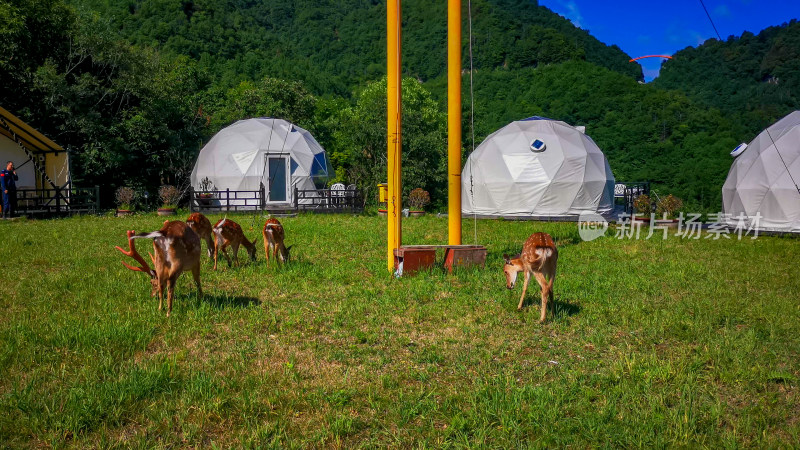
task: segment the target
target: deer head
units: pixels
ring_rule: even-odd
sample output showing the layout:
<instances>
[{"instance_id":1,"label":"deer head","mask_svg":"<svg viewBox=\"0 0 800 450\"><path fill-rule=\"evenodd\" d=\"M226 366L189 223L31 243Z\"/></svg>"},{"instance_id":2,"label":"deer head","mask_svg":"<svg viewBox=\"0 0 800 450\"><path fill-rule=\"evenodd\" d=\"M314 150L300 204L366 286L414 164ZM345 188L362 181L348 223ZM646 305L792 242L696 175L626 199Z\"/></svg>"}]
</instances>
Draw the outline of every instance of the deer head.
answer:
<instances>
[{"instance_id":1,"label":"deer head","mask_svg":"<svg viewBox=\"0 0 800 450\"><path fill-rule=\"evenodd\" d=\"M522 266L521 262L518 256L514 258L510 258L508 255L504 254L503 256L504 260L504 268L503 268L506 279L506 284L508 289L513 289L515 285L518 273L524 270Z\"/></svg>"}]
</instances>

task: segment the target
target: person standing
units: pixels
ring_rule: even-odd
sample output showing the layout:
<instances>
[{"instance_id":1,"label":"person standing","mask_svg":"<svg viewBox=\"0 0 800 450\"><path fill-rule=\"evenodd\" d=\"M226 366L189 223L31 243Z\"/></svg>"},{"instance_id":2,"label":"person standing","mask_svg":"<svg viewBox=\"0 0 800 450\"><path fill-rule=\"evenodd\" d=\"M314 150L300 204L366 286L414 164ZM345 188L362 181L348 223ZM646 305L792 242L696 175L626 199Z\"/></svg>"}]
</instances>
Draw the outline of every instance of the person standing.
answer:
<instances>
[{"instance_id":1,"label":"person standing","mask_svg":"<svg viewBox=\"0 0 800 450\"><path fill-rule=\"evenodd\" d=\"M16 211L17 205L17 193L16 182L18 178L12 161L8 161L5 170L0 171L0 192L2 192L3 207L2 212L2 218L11 218Z\"/></svg>"}]
</instances>

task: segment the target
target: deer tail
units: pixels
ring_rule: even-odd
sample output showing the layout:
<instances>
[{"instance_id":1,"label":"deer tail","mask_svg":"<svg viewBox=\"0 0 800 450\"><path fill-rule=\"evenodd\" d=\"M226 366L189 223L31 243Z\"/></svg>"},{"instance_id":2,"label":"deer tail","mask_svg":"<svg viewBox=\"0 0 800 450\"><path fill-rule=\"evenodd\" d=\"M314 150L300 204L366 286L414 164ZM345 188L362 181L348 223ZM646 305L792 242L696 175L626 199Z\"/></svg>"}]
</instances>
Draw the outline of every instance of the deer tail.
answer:
<instances>
[{"instance_id":1,"label":"deer tail","mask_svg":"<svg viewBox=\"0 0 800 450\"><path fill-rule=\"evenodd\" d=\"M130 239L155 239L160 237L164 237L164 234L160 231L153 231L155 232L145 233L140 233L136 235L130 237Z\"/></svg>"},{"instance_id":2,"label":"deer tail","mask_svg":"<svg viewBox=\"0 0 800 450\"><path fill-rule=\"evenodd\" d=\"M537 247L534 251L538 257L537 261L539 265L538 269L541 269L545 264L547 260L553 257L554 253L554 249L550 247Z\"/></svg>"},{"instance_id":3,"label":"deer tail","mask_svg":"<svg viewBox=\"0 0 800 450\"><path fill-rule=\"evenodd\" d=\"M225 218L215 226L214 229L215 232L222 229L222 228L227 220L227 218Z\"/></svg>"}]
</instances>

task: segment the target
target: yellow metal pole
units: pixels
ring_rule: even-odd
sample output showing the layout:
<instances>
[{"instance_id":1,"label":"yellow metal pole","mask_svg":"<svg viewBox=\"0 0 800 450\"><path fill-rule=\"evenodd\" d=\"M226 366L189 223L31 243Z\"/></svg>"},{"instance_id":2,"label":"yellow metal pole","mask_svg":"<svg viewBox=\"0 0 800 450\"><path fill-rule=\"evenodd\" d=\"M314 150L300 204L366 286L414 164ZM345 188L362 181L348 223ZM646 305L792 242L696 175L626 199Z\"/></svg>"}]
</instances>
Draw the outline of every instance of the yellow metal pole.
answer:
<instances>
[{"instance_id":1,"label":"yellow metal pole","mask_svg":"<svg viewBox=\"0 0 800 450\"><path fill-rule=\"evenodd\" d=\"M401 0L388 0L387 5L387 94L388 128L387 132L388 186L387 212L388 224L388 252L387 256L388 268L390 272L394 272L394 250L399 248L401 244L401 140L402 135L401 130L401 28L400 24L401 12Z\"/></svg>"},{"instance_id":2,"label":"yellow metal pole","mask_svg":"<svg viewBox=\"0 0 800 450\"><path fill-rule=\"evenodd\" d=\"M462 241L461 216L461 141L462 133L461 122L462 118L461 107L461 0L448 0L448 231L448 245L461 245Z\"/></svg>"}]
</instances>

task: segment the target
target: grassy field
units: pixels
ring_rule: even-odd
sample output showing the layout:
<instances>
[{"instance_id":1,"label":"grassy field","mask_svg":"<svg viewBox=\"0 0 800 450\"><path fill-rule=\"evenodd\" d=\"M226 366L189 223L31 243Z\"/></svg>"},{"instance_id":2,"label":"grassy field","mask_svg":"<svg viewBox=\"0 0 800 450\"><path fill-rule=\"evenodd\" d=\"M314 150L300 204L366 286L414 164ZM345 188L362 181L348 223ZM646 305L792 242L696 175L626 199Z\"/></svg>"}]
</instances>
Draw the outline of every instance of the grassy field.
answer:
<instances>
[{"instance_id":1,"label":"grassy field","mask_svg":"<svg viewBox=\"0 0 800 450\"><path fill-rule=\"evenodd\" d=\"M462 270L451 276L439 270L394 280L385 269L385 222L378 217L306 216L282 219L296 260L287 267L265 266L262 248L257 263L214 271L206 259L202 275L205 297L198 300L190 274L180 277L172 318L158 311L145 276L124 269L113 245L125 245L124 231L159 229L162 220L153 214L129 218L95 217L0 223L0 280L0 446L15 447L500 447L795 446L800 440L800 307L800 239L768 237L738 240L620 240L608 237L582 243L575 224L497 221L477 221L477 237L489 250L486 270ZM559 274L555 284L556 311L543 326L538 323L538 285L530 285L526 310L516 311L521 286L508 292L502 273L502 253L517 253L526 237L537 230L552 233L560 247ZM404 243L445 243L447 219L426 217L404 220ZM233 216L250 236L258 235L261 217ZM464 220L465 243L473 243L473 221Z\"/></svg>"}]
</instances>

